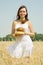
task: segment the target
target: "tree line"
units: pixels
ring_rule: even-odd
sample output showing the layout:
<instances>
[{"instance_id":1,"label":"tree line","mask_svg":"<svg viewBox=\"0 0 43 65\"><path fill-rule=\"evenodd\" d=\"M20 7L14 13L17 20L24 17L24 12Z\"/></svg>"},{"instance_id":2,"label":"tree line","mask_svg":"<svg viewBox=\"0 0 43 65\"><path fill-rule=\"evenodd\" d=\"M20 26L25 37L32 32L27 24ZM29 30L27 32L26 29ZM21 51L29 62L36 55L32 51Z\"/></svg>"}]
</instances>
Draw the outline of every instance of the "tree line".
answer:
<instances>
[{"instance_id":1,"label":"tree line","mask_svg":"<svg viewBox=\"0 0 43 65\"><path fill-rule=\"evenodd\" d=\"M4 37L0 37L0 41L15 41L16 39L17 38L13 37L9 34ZM35 33L35 36L30 38L33 40L31 41L43 41L43 34L41 34Z\"/></svg>"},{"instance_id":2,"label":"tree line","mask_svg":"<svg viewBox=\"0 0 43 65\"><path fill-rule=\"evenodd\" d=\"M41 34L35 33L35 36L30 38L33 40L31 41L43 41L43 34Z\"/></svg>"}]
</instances>

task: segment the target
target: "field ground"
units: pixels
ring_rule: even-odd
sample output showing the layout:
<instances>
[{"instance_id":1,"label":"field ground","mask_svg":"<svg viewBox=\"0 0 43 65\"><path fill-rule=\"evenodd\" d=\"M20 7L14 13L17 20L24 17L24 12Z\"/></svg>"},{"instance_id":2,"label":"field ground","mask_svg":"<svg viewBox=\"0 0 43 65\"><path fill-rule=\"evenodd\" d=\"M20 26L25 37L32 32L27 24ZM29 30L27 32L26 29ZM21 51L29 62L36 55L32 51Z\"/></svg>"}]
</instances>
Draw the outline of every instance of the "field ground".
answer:
<instances>
[{"instance_id":1,"label":"field ground","mask_svg":"<svg viewBox=\"0 0 43 65\"><path fill-rule=\"evenodd\" d=\"M10 57L6 49L7 47L13 43L15 42L13 41L9 41L5 42L7 41L2 42L4 41L0 42L0 65L43 65L43 42L41 41L35 41L33 42L34 46L34 48L31 58L30 57L30 62L26 62L29 61L29 59L23 59L25 58L19 59L14 58L14 59Z\"/></svg>"}]
</instances>

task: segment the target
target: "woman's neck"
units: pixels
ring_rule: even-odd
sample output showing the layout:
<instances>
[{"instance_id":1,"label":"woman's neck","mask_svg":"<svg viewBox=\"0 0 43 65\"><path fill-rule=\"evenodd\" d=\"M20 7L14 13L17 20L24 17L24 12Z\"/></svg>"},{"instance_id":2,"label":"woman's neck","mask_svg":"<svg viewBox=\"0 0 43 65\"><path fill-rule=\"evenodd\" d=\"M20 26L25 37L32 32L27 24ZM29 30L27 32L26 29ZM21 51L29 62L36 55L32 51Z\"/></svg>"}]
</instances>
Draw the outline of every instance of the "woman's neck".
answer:
<instances>
[{"instance_id":1,"label":"woman's neck","mask_svg":"<svg viewBox=\"0 0 43 65\"><path fill-rule=\"evenodd\" d=\"M22 24L26 22L25 18L21 18L20 20Z\"/></svg>"}]
</instances>

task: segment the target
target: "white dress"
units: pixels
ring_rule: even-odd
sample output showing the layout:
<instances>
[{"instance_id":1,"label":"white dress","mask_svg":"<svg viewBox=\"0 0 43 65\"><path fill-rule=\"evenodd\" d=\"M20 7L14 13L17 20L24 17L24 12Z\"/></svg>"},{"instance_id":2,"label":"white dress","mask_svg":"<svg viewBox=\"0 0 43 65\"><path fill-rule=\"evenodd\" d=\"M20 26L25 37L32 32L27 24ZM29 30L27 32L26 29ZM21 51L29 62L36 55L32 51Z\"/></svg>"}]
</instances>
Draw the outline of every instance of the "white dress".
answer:
<instances>
[{"instance_id":1,"label":"white dress","mask_svg":"<svg viewBox=\"0 0 43 65\"><path fill-rule=\"evenodd\" d=\"M16 42L12 45L10 45L7 49L8 53L9 51L10 56L18 58L29 56L31 56L33 47L33 44L31 39L29 35L23 35L16 39ZM15 29L15 30L20 27L21 27L25 28L25 32L29 32L29 29L27 24L26 23L24 24L18 24L20 23L16 24Z\"/></svg>"}]
</instances>

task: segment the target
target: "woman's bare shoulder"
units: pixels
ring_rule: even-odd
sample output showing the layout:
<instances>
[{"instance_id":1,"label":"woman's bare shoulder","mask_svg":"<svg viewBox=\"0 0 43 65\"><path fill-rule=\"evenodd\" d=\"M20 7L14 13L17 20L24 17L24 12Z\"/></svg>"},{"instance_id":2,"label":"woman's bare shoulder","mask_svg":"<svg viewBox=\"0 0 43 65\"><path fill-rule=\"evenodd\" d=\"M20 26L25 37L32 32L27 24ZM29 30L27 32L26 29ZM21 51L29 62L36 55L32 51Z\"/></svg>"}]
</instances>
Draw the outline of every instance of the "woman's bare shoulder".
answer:
<instances>
[{"instance_id":1,"label":"woman's bare shoulder","mask_svg":"<svg viewBox=\"0 0 43 65\"><path fill-rule=\"evenodd\" d=\"M26 24L31 25L32 24L30 20L26 22L28 23Z\"/></svg>"},{"instance_id":2,"label":"woman's bare shoulder","mask_svg":"<svg viewBox=\"0 0 43 65\"><path fill-rule=\"evenodd\" d=\"M14 26L17 22L15 19L13 22Z\"/></svg>"}]
</instances>

